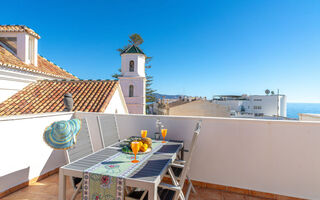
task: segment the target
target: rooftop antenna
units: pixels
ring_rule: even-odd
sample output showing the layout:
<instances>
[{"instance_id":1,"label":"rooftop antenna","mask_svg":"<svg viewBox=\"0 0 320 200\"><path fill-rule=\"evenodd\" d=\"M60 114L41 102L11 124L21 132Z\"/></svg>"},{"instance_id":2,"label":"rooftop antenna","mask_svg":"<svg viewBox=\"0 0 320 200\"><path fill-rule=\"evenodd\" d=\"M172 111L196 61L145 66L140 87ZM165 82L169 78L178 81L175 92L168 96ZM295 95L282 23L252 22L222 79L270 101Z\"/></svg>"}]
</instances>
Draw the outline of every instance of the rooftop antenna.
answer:
<instances>
[{"instance_id":1,"label":"rooftop antenna","mask_svg":"<svg viewBox=\"0 0 320 200\"><path fill-rule=\"evenodd\" d=\"M266 95L269 95L270 94L270 90L268 89L266 89L265 92Z\"/></svg>"}]
</instances>

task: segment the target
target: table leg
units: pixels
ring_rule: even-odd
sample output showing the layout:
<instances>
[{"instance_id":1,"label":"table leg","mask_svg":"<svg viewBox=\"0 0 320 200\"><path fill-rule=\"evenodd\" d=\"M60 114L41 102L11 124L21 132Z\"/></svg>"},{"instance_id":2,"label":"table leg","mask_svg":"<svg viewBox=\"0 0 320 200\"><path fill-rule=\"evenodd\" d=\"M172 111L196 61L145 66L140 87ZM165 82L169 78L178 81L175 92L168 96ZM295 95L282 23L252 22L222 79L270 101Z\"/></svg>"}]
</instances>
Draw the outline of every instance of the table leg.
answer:
<instances>
[{"instance_id":1,"label":"table leg","mask_svg":"<svg viewBox=\"0 0 320 200\"><path fill-rule=\"evenodd\" d=\"M157 188L156 184L152 184L149 186L148 193L148 200L157 200L157 195L158 197L157 192Z\"/></svg>"},{"instance_id":2,"label":"table leg","mask_svg":"<svg viewBox=\"0 0 320 200\"><path fill-rule=\"evenodd\" d=\"M57 199L62 200L66 200L66 177L63 173L62 169L60 167L59 174L59 198Z\"/></svg>"}]
</instances>

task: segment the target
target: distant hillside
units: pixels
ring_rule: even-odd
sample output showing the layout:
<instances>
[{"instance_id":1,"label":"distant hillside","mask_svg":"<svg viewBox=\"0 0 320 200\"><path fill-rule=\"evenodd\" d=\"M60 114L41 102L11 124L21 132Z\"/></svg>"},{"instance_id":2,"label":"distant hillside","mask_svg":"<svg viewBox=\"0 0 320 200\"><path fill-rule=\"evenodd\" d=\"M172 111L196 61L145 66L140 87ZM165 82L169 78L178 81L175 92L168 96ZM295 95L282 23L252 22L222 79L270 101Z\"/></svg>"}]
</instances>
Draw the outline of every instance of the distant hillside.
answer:
<instances>
[{"instance_id":1,"label":"distant hillside","mask_svg":"<svg viewBox=\"0 0 320 200\"><path fill-rule=\"evenodd\" d=\"M168 95L164 94L154 93L156 99L160 99L164 97L166 99L177 99L180 97L178 96L182 96L184 95Z\"/></svg>"}]
</instances>

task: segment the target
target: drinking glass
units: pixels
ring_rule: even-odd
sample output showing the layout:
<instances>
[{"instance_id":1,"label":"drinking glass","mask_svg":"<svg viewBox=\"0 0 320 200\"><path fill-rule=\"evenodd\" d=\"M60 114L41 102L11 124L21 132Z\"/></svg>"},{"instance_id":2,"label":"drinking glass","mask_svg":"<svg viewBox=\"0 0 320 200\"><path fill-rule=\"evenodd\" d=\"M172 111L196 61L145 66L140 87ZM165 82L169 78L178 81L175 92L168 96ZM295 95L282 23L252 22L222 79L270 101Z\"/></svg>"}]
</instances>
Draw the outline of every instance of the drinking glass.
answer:
<instances>
[{"instance_id":1,"label":"drinking glass","mask_svg":"<svg viewBox=\"0 0 320 200\"><path fill-rule=\"evenodd\" d=\"M147 136L147 130L141 130L141 136L142 138L146 138Z\"/></svg>"},{"instance_id":2,"label":"drinking glass","mask_svg":"<svg viewBox=\"0 0 320 200\"><path fill-rule=\"evenodd\" d=\"M162 143L165 143L165 138L167 134L167 129L161 129L161 133L163 137L163 139Z\"/></svg>"},{"instance_id":3,"label":"drinking glass","mask_svg":"<svg viewBox=\"0 0 320 200\"><path fill-rule=\"evenodd\" d=\"M140 147L140 145L138 141L134 141L132 142L131 143L131 148L135 156L135 159L130 162L134 163L138 163L140 161L136 160L136 156L139 151Z\"/></svg>"}]
</instances>

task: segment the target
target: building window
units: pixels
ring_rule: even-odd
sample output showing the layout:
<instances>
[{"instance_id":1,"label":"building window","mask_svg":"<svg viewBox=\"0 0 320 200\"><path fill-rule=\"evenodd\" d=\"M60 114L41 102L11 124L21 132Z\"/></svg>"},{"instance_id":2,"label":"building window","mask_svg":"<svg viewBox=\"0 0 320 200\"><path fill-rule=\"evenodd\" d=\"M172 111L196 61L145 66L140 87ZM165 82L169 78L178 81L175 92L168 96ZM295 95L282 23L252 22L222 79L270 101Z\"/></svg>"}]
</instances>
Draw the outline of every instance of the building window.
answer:
<instances>
[{"instance_id":1,"label":"building window","mask_svg":"<svg viewBox=\"0 0 320 200\"><path fill-rule=\"evenodd\" d=\"M129 64L129 70L130 72L134 72L134 62L132 59Z\"/></svg>"},{"instance_id":2,"label":"building window","mask_svg":"<svg viewBox=\"0 0 320 200\"><path fill-rule=\"evenodd\" d=\"M129 97L133 97L134 95L134 87L135 86L131 85L129 87Z\"/></svg>"},{"instance_id":3,"label":"building window","mask_svg":"<svg viewBox=\"0 0 320 200\"><path fill-rule=\"evenodd\" d=\"M254 109L262 109L262 106L254 106Z\"/></svg>"},{"instance_id":4,"label":"building window","mask_svg":"<svg viewBox=\"0 0 320 200\"><path fill-rule=\"evenodd\" d=\"M29 37L29 57L28 57L32 65L33 63L34 65L34 39L31 37Z\"/></svg>"}]
</instances>

